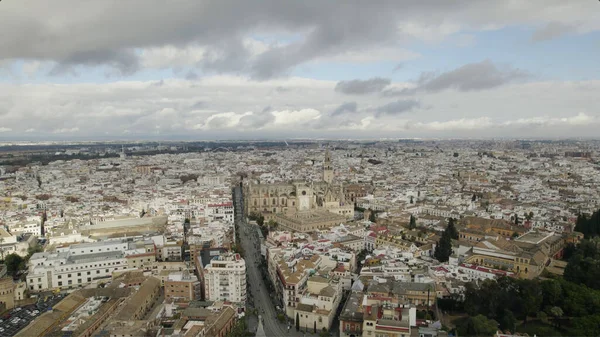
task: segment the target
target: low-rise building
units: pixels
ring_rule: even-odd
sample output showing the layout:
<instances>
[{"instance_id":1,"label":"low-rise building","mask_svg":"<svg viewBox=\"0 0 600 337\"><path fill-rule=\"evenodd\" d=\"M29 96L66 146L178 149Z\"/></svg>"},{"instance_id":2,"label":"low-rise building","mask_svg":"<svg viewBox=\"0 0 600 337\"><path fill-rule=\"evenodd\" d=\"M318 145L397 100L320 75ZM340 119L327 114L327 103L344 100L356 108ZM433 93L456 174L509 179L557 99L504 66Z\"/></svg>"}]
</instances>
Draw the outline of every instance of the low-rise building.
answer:
<instances>
[{"instance_id":1,"label":"low-rise building","mask_svg":"<svg viewBox=\"0 0 600 337\"><path fill-rule=\"evenodd\" d=\"M200 283L195 275L191 274L187 270L182 272L170 273L164 283L165 295L165 299L174 299L186 301L192 301L200 298L201 293L200 290Z\"/></svg>"}]
</instances>

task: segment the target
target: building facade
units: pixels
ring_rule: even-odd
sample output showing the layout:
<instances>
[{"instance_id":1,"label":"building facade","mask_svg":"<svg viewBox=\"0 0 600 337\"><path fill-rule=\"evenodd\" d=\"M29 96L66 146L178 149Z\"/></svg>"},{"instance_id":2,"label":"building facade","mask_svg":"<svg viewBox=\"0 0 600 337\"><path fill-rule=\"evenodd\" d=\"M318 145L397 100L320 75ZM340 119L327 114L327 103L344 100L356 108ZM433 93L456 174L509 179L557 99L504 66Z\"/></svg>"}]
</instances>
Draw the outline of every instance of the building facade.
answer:
<instances>
[{"instance_id":1,"label":"building facade","mask_svg":"<svg viewBox=\"0 0 600 337\"><path fill-rule=\"evenodd\" d=\"M246 267L244 259L238 253L224 253L212 259L209 264L204 267L204 279L205 299L212 301L227 301L237 303L245 303L246 299Z\"/></svg>"}]
</instances>

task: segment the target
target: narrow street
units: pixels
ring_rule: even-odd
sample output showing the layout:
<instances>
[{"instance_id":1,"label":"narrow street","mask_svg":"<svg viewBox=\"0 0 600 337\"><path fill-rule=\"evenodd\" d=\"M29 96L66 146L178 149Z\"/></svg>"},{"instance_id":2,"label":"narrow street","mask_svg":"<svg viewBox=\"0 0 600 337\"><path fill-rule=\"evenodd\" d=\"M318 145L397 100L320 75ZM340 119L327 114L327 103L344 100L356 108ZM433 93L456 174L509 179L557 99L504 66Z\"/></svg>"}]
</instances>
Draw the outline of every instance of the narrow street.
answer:
<instances>
[{"instance_id":1,"label":"narrow street","mask_svg":"<svg viewBox=\"0 0 600 337\"><path fill-rule=\"evenodd\" d=\"M263 280L258 266L261 260L260 249L260 245L258 237L257 228L246 223L243 213L243 200L241 188L237 186L234 191L234 195L236 203L235 216L235 220L240 231L239 235L242 247L244 251L244 258L246 263L248 283L247 286L247 293L253 297L253 301L254 307L258 309L258 313L263 320L263 325L266 336L272 337L289 336L305 336L306 334L301 331L297 332L293 323L290 324L290 330L285 322L280 322L277 318L276 304L274 304L275 298L270 296L269 292Z\"/></svg>"}]
</instances>

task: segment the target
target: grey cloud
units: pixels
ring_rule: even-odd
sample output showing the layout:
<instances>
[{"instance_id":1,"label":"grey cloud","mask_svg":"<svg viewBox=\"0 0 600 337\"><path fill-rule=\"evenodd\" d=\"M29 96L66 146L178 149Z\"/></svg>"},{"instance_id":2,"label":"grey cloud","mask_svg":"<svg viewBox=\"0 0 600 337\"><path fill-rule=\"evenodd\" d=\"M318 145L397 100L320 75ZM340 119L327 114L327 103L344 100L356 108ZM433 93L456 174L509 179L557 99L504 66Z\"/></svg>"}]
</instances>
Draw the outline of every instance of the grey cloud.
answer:
<instances>
[{"instance_id":1,"label":"grey cloud","mask_svg":"<svg viewBox=\"0 0 600 337\"><path fill-rule=\"evenodd\" d=\"M185 75L185 79L190 81L197 80L199 79L199 75L195 72L194 71L190 71Z\"/></svg>"},{"instance_id":2,"label":"grey cloud","mask_svg":"<svg viewBox=\"0 0 600 337\"><path fill-rule=\"evenodd\" d=\"M355 102L347 102L342 104L334 110L330 114L332 117L348 113L355 113L357 110L357 103Z\"/></svg>"},{"instance_id":3,"label":"grey cloud","mask_svg":"<svg viewBox=\"0 0 600 337\"><path fill-rule=\"evenodd\" d=\"M132 51L128 50L123 51L105 50L89 50L85 51L77 51L65 58L57 61L57 65L51 70L50 74L59 74L71 72L75 66L81 65L90 66L94 66L107 65L119 71L121 75L129 75L136 72L139 68L139 59Z\"/></svg>"},{"instance_id":4,"label":"grey cloud","mask_svg":"<svg viewBox=\"0 0 600 337\"><path fill-rule=\"evenodd\" d=\"M416 94L417 89L413 88L404 88L400 89L396 88L392 88L384 90L380 94L384 97L391 97L406 96L410 96Z\"/></svg>"},{"instance_id":5,"label":"grey cloud","mask_svg":"<svg viewBox=\"0 0 600 337\"><path fill-rule=\"evenodd\" d=\"M437 75L430 73L424 73L419 80L419 89L431 92L436 92L448 89L456 89L460 91L468 91L488 89L496 87L510 82L514 80L524 78L530 75L524 71L508 67L501 69L488 60L481 61L483 62L467 64L451 71Z\"/></svg>"},{"instance_id":6,"label":"grey cloud","mask_svg":"<svg viewBox=\"0 0 600 337\"><path fill-rule=\"evenodd\" d=\"M288 92L292 90L291 88L287 88L282 86L279 86L275 88L275 91L278 93L283 93Z\"/></svg>"},{"instance_id":7,"label":"grey cloud","mask_svg":"<svg viewBox=\"0 0 600 337\"><path fill-rule=\"evenodd\" d=\"M198 110L203 109L207 106L206 102L202 101L199 101L190 106L191 111L192 110Z\"/></svg>"},{"instance_id":8,"label":"grey cloud","mask_svg":"<svg viewBox=\"0 0 600 337\"><path fill-rule=\"evenodd\" d=\"M400 100L393 102L377 107L375 111L378 118L384 115L395 115L410 111L411 110L420 106L419 102L415 100L407 99L409 100Z\"/></svg>"},{"instance_id":9,"label":"grey cloud","mask_svg":"<svg viewBox=\"0 0 600 337\"><path fill-rule=\"evenodd\" d=\"M20 33L0 35L0 60L18 59L52 61L59 64L54 73L64 72L77 65L93 66L106 65L113 67L123 74L129 74L139 69L138 55L134 52L144 48L171 46L179 48L191 45L206 47L206 58L197 67L220 73L248 74L257 79L265 79L288 74L296 66L323 57L340 55L347 51L364 50L400 42L413 35L398 28L399 23L410 22L419 28L426 27L435 34L442 34L441 19L476 29L485 25L497 25L531 23L533 17L549 17L564 5L564 1L548 0L542 5L530 1L520 6L506 6L504 1L488 1L484 4L472 1L456 0L438 2L416 1L409 2L388 0L369 2L327 1L309 0L292 2L277 0L247 0L235 3L236 11L231 10L232 1L182 1L166 6L149 6L145 0L129 0L116 3L100 2L81 4L81 0L63 0L50 6L35 3L29 4L25 10L23 2L15 1L3 4L0 13L0 27L2 31ZM301 38L285 46L275 46L255 58L250 56L250 49L242 43L244 37L266 32L309 32ZM584 6L570 6L561 19L565 21L596 22L595 14ZM56 25L54 19L61 16L60 25Z\"/></svg>"},{"instance_id":10,"label":"grey cloud","mask_svg":"<svg viewBox=\"0 0 600 337\"><path fill-rule=\"evenodd\" d=\"M381 91L387 86L391 84L391 80L384 78L376 77L369 79L365 80L361 80L357 79L348 81L341 81L337 83L335 87L335 91L350 95L362 95L376 93Z\"/></svg>"},{"instance_id":11,"label":"grey cloud","mask_svg":"<svg viewBox=\"0 0 600 337\"><path fill-rule=\"evenodd\" d=\"M423 92L433 93L449 89L454 89L460 91L472 91L490 89L506 84L519 79L530 77L531 75L525 71L506 66L507 67L499 67L495 65L489 60L485 60L481 62L467 64L453 70L444 73L426 72L422 73L415 83L415 87L398 89L392 88L382 91L381 95L385 97L411 96Z\"/></svg>"},{"instance_id":12,"label":"grey cloud","mask_svg":"<svg viewBox=\"0 0 600 337\"><path fill-rule=\"evenodd\" d=\"M270 112L248 115L241 118L238 125L242 128L259 128L263 127L267 125L275 120L275 116Z\"/></svg>"},{"instance_id":13,"label":"grey cloud","mask_svg":"<svg viewBox=\"0 0 600 337\"><path fill-rule=\"evenodd\" d=\"M272 108L269 104L269 106L265 106L262 110L261 112L264 113L269 112L273 109Z\"/></svg>"},{"instance_id":14,"label":"grey cloud","mask_svg":"<svg viewBox=\"0 0 600 337\"><path fill-rule=\"evenodd\" d=\"M220 129L224 128L228 125L230 120L228 117L222 116L218 116L213 118L206 124L212 129Z\"/></svg>"},{"instance_id":15,"label":"grey cloud","mask_svg":"<svg viewBox=\"0 0 600 337\"><path fill-rule=\"evenodd\" d=\"M566 25L558 22L551 22L543 27L537 30L532 34L531 39L532 42L539 42L553 39L569 33L574 31L574 27L570 25Z\"/></svg>"}]
</instances>

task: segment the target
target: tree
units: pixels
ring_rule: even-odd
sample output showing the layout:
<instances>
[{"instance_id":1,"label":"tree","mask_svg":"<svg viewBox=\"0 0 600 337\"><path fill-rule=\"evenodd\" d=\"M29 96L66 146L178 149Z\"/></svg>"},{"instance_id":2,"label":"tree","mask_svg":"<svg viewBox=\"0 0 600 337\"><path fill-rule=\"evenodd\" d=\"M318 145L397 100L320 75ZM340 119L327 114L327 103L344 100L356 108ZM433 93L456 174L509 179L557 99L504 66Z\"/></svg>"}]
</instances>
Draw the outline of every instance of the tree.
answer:
<instances>
[{"instance_id":1,"label":"tree","mask_svg":"<svg viewBox=\"0 0 600 337\"><path fill-rule=\"evenodd\" d=\"M316 334L317 332L316 321L314 321L313 328L313 333Z\"/></svg>"},{"instance_id":2,"label":"tree","mask_svg":"<svg viewBox=\"0 0 600 337\"><path fill-rule=\"evenodd\" d=\"M447 225L446 231L448 231L451 239L458 240L459 236L458 230L456 228L455 223L455 219L453 218L449 218L448 223L448 227Z\"/></svg>"},{"instance_id":3,"label":"tree","mask_svg":"<svg viewBox=\"0 0 600 337\"><path fill-rule=\"evenodd\" d=\"M414 202L414 198L412 195L410 198L410 204L413 204Z\"/></svg>"},{"instance_id":4,"label":"tree","mask_svg":"<svg viewBox=\"0 0 600 337\"><path fill-rule=\"evenodd\" d=\"M296 331L298 332L300 329L300 324L299 315L297 312L296 317L295 324L296 326Z\"/></svg>"},{"instance_id":5,"label":"tree","mask_svg":"<svg viewBox=\"0 0 600 337\"><path fill-rule=\"evenodd\" d=\"M417 227L416 224L416 218L411 214L409 222L409 229L412 230L416 228Z\"/></svg>"},{"instance_id":6,"label":"tree","mask_svg":"<svg viewBox=\"0 0 600 337\"><path fill-rule=\"evenodd\" d=\"M329 332L328 332L327 328L323 327L323 328L319 335L321 337L327 337L329 336Z\"/></svg>"},{"instance_id":7,"label":"tree","mask_svg":"<svg viewBox=\"0 0 600 337\"><path fill-rule=\"evenodd\" d=\"M520 222L519 218L517 214L515 214L514 217L514 221L515 225L518 225Z\"/></svg>"},{"instance_id":8,"label":"tree","mask_svg":"<svg viewBox=\"0 0 600 337\"><path fill-rule=\"evenodd\" d=\"M13 254L8 254L5 258L4 262L7 267L7 272L11 274L13 277L17 275L19 271L26 268L26 264L24 259L20 256L16 254L12 253Z\"/></svg>"},{"instance_id":9,"label":"tree","mask_svg":"<svg viewBox=\"0 0 600 337\"><path fill-rule=\"evenodd\" d=\"M482 314L476 316L467 318L463 324L458 327L458 335L467 336L490 336L495 334L498 328L498 323L494 320L489 319Z\"/></svg>"},{"instance_id":10,"label":"tree","mask_svg":"<svg viewBox=\"0 0 600 337\"><path fill-rule=\"evenodd\" d=\"M500 324L500 328L503 330L508 330L514 332L515 332L516 325L517 321L513 313L513 312L508 309L504 309L503 314L499 322Z\"/></svg>"},{"instance_id":11,"label":"tree","mask_svg":"<svg viewBox=\"0 0 600 337\"><path fill-rule=\"evenodd\" d=\"M473 194L472 198L471 199L472 202L475 202L477 198L476 194Z\"/></svg>"},{"instance_id":12,"label":"tree","mask_svg":"<svg viewBox=\"0 0 600 337\"><path fill-rule=\"evenodd\" d=\"M451 238L448 231L444 231L441 238L438 242L434 251L434 256L438 261L443 262L447 262L452 253L452 243Z\"/></svg>"},{"instance_id":13,"label":"tree","mask_svg":"<svg viewBox=\"0 0 600 337\"><path fill-rule=\"evenodd\" d=\"M453 157L457 157L460 155L456 152L454 152L453 155Z\"/></svg>"},{"instance_id":14,"label":"tree","mask_svg":"<svg viewBox=\"0 0 600 337\"><path fill-rule=\"evenodd\" d=\"M584 234L585 238L592 238L600 235L600 209L589 216L583 214L579 214L576 222L575 231L580 232Z\"/></svg>"},{"instance_id":15,"label":"tree","mask_svg":"<svg viewBox=\"0 0 600 337\"><path fill-rule=\"evenodd\" d=\"M550 313L551 313L554 319L555 325L560 326L560 320L559 320L564 314L563 310L559 307L557 306L555 306L550 309Z\"/></svg>"},{"instance_id":16,"label":"tree","mask_svg":"<svg viewBox=\"0 0 600 337\"><path fill-rule=\"evenodd\" d=\"M369 221L375 223L376 221L377 216L375 211L374 211L370 209L369 208L370 212L369 217Z\"/></svg>"},{"instance_id":17,"label":"tree","mask_svg":"<svg viewBox=\"0 0 600 337\"><path fill-rule=\"evenodd\" d=\"M534 214L531 210L530 212L525 214L525 217L527 221L531 221L534 216Z\"/></svg>"}]
</instances>

